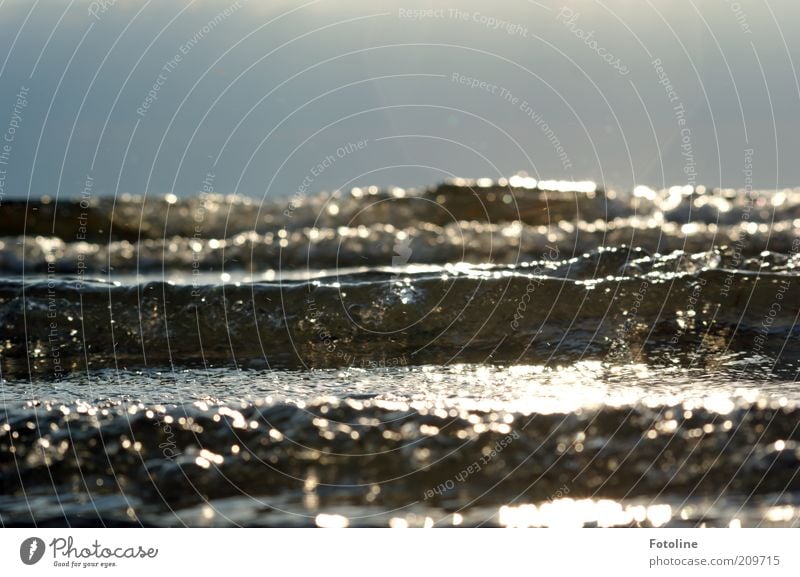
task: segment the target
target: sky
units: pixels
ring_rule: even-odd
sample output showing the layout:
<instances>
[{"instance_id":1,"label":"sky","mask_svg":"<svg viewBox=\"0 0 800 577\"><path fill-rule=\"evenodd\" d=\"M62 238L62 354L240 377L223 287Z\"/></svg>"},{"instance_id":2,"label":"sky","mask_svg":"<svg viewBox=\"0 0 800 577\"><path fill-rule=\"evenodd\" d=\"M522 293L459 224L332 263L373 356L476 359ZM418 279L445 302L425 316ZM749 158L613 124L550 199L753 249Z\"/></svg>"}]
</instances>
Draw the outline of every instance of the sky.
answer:
<instances>
[{"instance_id":1,"label":"sky","mask_svg":"<svg viewBox=\"0 0 800 577\"><path fill-rule=\"evenodd\" d=\"M76 197L88 189L94 196L128 193L192 195L212 183L214 191L269 198L359 186L428 186L452 177L501 177L523 172L540 179L593 180L606 188L629 189L635 185L780 188L800 185L800 86L794 62L800 63L800 45L791 25L800 21L800 3L793 0L667 2L654 0L453 2L317 1L128 1L4 0L0 12L0 198Z\"/></svg>"}]
</instances>

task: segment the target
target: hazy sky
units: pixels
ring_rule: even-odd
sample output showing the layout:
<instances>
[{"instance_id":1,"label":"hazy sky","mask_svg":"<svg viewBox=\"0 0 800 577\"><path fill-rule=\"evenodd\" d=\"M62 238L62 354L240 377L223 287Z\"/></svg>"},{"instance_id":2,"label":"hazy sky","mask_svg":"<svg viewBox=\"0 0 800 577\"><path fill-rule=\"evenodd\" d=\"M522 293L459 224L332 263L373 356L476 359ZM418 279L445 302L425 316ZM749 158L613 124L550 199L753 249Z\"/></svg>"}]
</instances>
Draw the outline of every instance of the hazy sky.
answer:
<instances>
[{"instance_id":1,"label":"hazy sky","mask_svg":"<svg viewBox=\"0 0 800 577\"><path fill-rule=\"evenodd\" d=\"M800 43L793 32L800 19L800 4L794 0L597 1L407 2L319 0L315 2L137 1L6 0L0 4L0 172L0 193L4 196L75 196L90 176L94 193L195 194L212 173L215 190L262 197L290 195L303 185L310 191L374 184L407 186L432 184L450 176L495 177L522 171L543 178L593 179L609 187L685 184L744 186L746 158L752 158L753 184L765 188L800 185L800 91L793 61L800 63Z\"/></svg>"}]
</instances>

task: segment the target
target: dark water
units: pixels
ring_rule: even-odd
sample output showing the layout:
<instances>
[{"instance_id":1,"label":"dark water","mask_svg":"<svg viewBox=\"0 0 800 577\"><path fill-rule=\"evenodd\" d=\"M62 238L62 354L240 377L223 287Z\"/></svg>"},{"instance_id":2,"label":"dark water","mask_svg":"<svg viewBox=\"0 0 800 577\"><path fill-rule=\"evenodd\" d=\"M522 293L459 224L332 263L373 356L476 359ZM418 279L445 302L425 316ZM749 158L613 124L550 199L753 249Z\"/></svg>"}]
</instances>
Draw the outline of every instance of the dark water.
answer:
<instances>
[{"instance_id":1,"label":"dark water","mask_svg":"<svg viewBox=\"0 0 800 577\"><path fill-rule=\"evenodd\" d=\"M0 358L3 410L0 414L0 519L4 524L315 525L794 525L800 516L799 324L800 190L748 191L691 189L604 191L589 183L542 182L516 177L510 181L454 181L425 190L362 190L263 203L237 197L205 196L4 204L0 210Z\"/></svg>"}]
</instances>

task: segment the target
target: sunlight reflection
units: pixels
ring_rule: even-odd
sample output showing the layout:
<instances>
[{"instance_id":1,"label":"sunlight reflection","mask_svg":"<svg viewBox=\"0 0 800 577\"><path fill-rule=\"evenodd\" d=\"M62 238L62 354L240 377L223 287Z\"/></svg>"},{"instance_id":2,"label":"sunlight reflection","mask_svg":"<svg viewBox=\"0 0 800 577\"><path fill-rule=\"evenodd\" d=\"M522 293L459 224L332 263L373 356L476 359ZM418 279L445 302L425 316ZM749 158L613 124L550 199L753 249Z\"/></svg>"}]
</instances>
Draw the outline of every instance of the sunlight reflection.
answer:
<instances>
[{"instance_id":1,"label":"sunlight reflection","mask_svg":"<svg viewBox=\"0 0 800 577\"><path fill-rule=\"evenodd\" d=\"M498 511L499 524L505 527L529 527L578 528L587 526L614 527L636 525L646 521L654 527L660 527L669 522L672 517L672 509L670 505L635 506L631 505L624 506L618 502L606 499L594 500L589 499L575 500L568 497L539 505L502 506Z\"/></svg>"}]
</instances>

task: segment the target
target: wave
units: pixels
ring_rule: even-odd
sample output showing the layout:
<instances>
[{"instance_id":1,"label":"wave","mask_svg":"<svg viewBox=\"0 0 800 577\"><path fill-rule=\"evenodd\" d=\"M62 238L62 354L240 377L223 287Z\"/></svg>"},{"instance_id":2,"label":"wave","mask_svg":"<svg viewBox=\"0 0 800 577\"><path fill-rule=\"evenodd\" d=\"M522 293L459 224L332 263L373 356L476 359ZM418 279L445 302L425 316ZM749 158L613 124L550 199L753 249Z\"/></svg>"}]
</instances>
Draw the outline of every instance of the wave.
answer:
<instances>
[{"instance_id":1,"label":"wave","mask_svg":"<svg viewBox=\"0 0 800 577\"><path fill-rule=\"evenodd\" d=\"M32 371L65 372L116 365L219 363L230 365L292 367L377 366L466 361L515 362L556 358L607 357L710 357L719 352L745 350L774 355L794 363L797 347L787 346L797 338L800 303L796 258L783 255L765 255L750 262L717 252L650 256L643 251L620 248L596 251L585 256L566 260L548 259L516 266L459 264L415 270L377 269L308 280L215 284L158 282L127 284L61 277L32 280L0 280L0 318L5 344L1 359L7 377ZM738 261L742 268L727 268Z\"/></svg>"},{"instance_id":2,"label":"wave","mask_svg":"<svg viewBox=\"0 0 800 577\"><path fill-rule=\"evenodd\" d=\"M555 250L563 260L605 247L633 246L651 253L667 254L676 251L692 253L707 252L722 246L727 254L754 260L764 252L796 254L800 248L793 223L788 221L757 227L750 232L750 224L728 225L649 223L629 218L608 223L565 222L553 227L516 224L503 225L468 222L440 226L423 223L414 229L398 230L393 225L377 224L335 229L306 229L274 233L241 233L223 240L179 237L143 240L138 242L118 241L107 244L79 242L67 243L56 237L0 237L0 271L12 274L84 274L99 275L137 273L243 272L256 277L266 271L385 266L412 264L442 264L455 262L513 264L536 260Z\"/></svg>"},{"instance_id":3,"label":"wave","mask_svg":"<svg viewBox=\"0 0 800 577\"><path fill-rule=\"evenodd\" d=\"M636 217L658 223L723 225L787 223L800 217L800 188L777 190L743 190L680 186L656 190L639 186L630 191L605 190L591 182L537 181L531 178L513 177L496 181L455 179L431 188L417 189L380 189L374 187L265 200L233 195L205 194L180 199L171 194L146 196L125 194L115 198L98 197L54 201L48 198L27 201L7 200L0 208L0 228L6 236L28 235L60 238L67 242L81 241L99 243L171 238L224 239L243 233L263 234L285 230L354 228L382 223L398 229L415 228L422 224L445 226L461 222L497 224L516 222L534 226L557 226L561 221L595 223Z\"/></svg>"},{"instance_id":4,"label":"wave","mask_svg":"<svg viewBox=\"0 0 800 577\"><path fill-rule=\"evenodd\" d=\"M228 522L257 523L259 511L266 508L300 516L341 507L357 517L366 509L390 512L414 505L432 510L469 512L473 508L502 505L509 516L509 495L517 503L548 503L563 499L652 499L718 497L722 486L727 495L747 495L743 502L800 491L800 434L796 425L800 416L796 405L765 401L728 400L721 406L698 404L606 407L569 413L533 414L467 410L455 405L326 399L306 404L265 403L231 406L194 403L169 408L132 403L50 405L31 402L0 419L0 495L0 516L9 524L47 523L46 515L67 517L78 522L180 524L181 510L217 505L224 518L224 499L241 499ZM48 503L48 508L18 506L24 495L25 503ZM662 505L659 524L672 520ZM645 515L637 522L649 524Z\"/></svg>"},{"instance_id":5,"label":"wave","mask_svg":"<svg viewBox=\"0 0 800 577\"><path fill-rule=\"evenodd\" d=\"M9 274L82 274L105 275L130 273L242 271L255 277L267 271L442 264L454 262L512 264L535 260L555 248L563 260L600 248L627 245L662 255L678 250L694 253L725 249L744 258L755 258L765 251L795 255L800 249L795 233L800 213L800 189L755 192L685 187L674 187L657 191L640 186L628 193L601 190L592 183L541 182L516 177L499 181L458 179L429 189L410 190L369 188L260 202L250 198L207 194L189 198L124 196L76 201L10 201L0 208L0 271Z\"/></svg>"}]
</instances>

